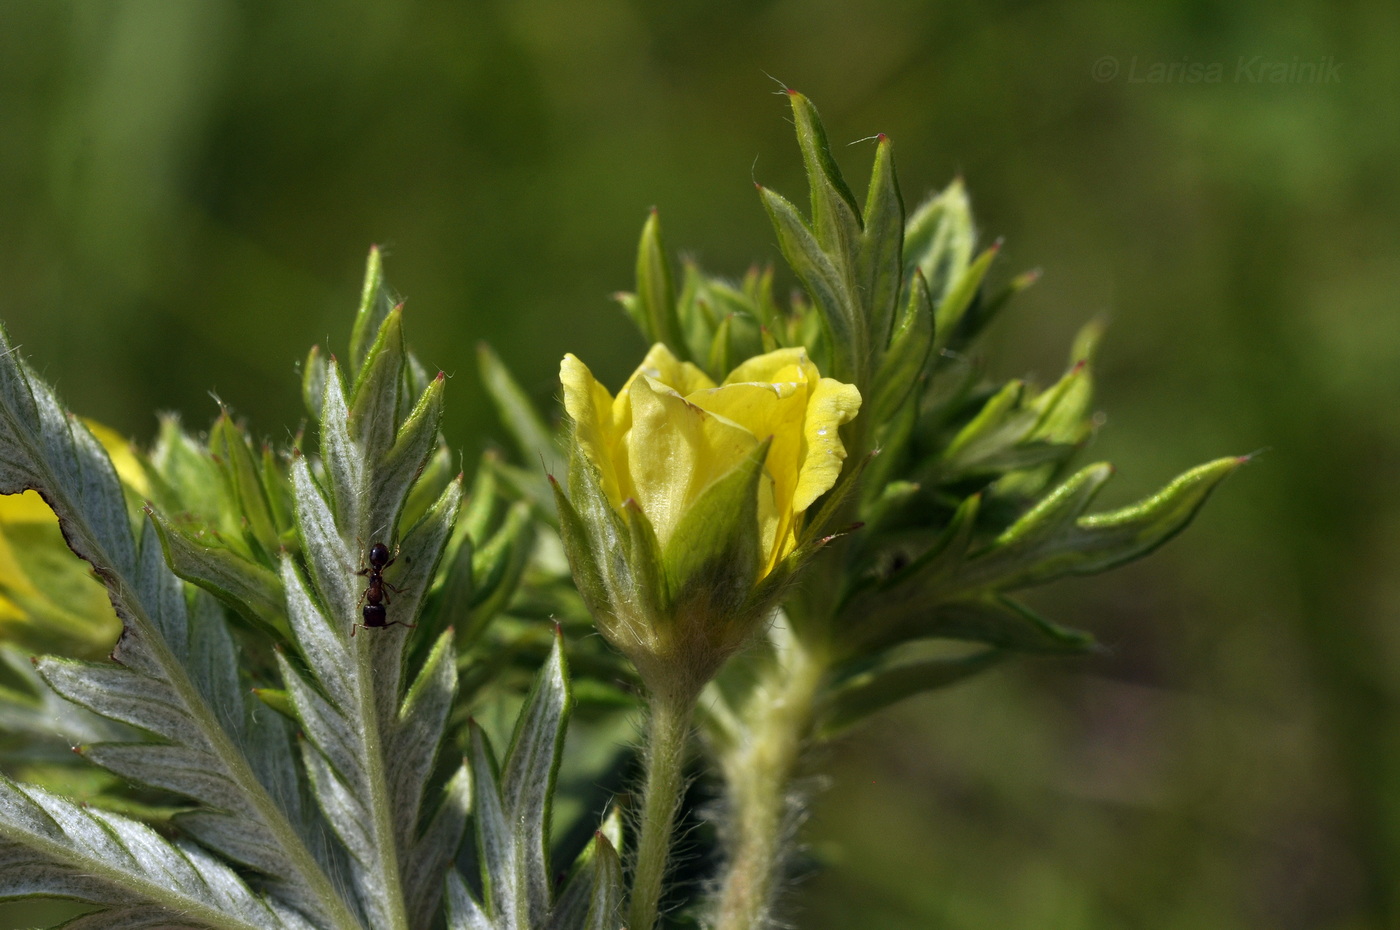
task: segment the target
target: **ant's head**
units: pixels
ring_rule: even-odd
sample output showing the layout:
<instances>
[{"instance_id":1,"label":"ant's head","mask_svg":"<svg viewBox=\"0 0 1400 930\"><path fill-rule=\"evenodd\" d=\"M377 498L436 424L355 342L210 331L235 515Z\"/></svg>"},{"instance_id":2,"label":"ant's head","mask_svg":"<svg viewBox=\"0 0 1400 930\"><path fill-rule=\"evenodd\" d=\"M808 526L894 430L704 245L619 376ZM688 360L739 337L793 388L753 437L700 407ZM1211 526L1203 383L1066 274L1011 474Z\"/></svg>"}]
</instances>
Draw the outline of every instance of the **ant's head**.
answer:
<instances>
[{"instance_id":1,"label":"ant's head","mask_svg":"<svg viewBox=\"0 0 1400 930\"><path fill-rule=\"evenodd\" d=\"M382 543L374 543L370 550L368 558L371 566L377 569L381 569L385 567L390 560L390 551L386 545Z\"/></svg>"}]
</instances>

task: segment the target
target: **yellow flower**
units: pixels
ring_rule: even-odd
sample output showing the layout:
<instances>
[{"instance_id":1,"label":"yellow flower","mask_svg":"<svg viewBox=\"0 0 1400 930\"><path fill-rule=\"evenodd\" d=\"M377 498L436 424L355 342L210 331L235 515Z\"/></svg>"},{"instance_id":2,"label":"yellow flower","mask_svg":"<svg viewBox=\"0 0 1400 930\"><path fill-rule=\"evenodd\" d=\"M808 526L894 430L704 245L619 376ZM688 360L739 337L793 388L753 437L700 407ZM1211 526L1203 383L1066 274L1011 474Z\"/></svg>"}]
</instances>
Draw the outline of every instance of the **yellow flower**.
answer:
<instances>
[{"instance_id":1,"label":"yellow flower","mask_svg":"<svg viewBox=\"0 0 1400 930\"><path fill-rule=\"evenodd\" d=\"M667 549L683 517L705 490L743 464L766 441L770 441L758 487L760 578L796 547L802 513L835 484L847 455L838 430L858 413L862 397L854 386L821 376L802 348L786 348L755 357L737 366L719 386L695 365L678 360L663 344L656 344L614 399L578 358L567 354L560 367L567 411L574 422L576 440L597 470L610 503L619 511L630 497L650 522L662 551Z\"/></svg>"},{"instance_id":2,"label":"yellow flower","mask_svg":"<svg viewBox=\"0 0 1400 930\"><path fill-rule=\"evenodd\" d=\"M555 483L561 534L578 587L604 636L631 659L649 690L683 701L692 699L770 612L786 583L821 543L802 533L803 512L835 485L847 455L838 430L860 410L858 389L821 376L802 348L783 349L747 360L718 385L693 364L681 362L659 343L614 398L575 356L566 356L561 366L566 408L573 422L569 496Z\"/></svg>"}]
</instances>

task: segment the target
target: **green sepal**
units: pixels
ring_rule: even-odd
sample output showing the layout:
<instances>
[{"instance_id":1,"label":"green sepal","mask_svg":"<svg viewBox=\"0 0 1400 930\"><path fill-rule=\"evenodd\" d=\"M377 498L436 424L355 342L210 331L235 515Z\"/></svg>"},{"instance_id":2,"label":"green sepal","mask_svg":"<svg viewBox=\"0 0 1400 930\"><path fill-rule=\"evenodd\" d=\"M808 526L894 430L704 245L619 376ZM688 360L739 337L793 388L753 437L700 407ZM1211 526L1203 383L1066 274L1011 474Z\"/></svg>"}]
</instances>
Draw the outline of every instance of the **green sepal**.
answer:
<instances>
[{"instance_id":1,"label":"green sepal","mask_svg":"<svg viewBox=\"0 0 1400 930\"><path fill-rule=\"evenodd\" d=\"M603 624L606 618L614 618L615 612L603 567L599 561L590 524L585 521L553 475L547 477L554 494L559 521L560 534L574 581L590 612ZM571 480L571 485L577 485L576 481ZM593 508L588 508L591 516Z\"/></svg>"},{"instance_id":2,"label":"green sepal","mask_svg":"<svg viewBox=\"0 0 1400 930\"><path fill-rule=\"evenodd\" d=\"M758 486L772 439L762 443L728 473L712 483L686 510L661 556L668 591L679 613L703 616L707 626L717 628L742 615L742 608L754 585L761 562L758 514ZM748 631L730 630L725 633L742 639Z\"/></svg>"},{"instance_id":3,"label":"green sepal","mask_svg":"<svg viewBox=\"0 0 1400 930\"><path fill-rule=\"evenodd\" d=\"M837 672L837 681L823 693L815 715L819 721L815 728L817 740L829 740L877 712L911 696L950 686L989 669L1014 653L992 646L965 655L925 657L920 659L900 661L888 655L861 661L855 670Z\"/></svg>"}]
</instances>

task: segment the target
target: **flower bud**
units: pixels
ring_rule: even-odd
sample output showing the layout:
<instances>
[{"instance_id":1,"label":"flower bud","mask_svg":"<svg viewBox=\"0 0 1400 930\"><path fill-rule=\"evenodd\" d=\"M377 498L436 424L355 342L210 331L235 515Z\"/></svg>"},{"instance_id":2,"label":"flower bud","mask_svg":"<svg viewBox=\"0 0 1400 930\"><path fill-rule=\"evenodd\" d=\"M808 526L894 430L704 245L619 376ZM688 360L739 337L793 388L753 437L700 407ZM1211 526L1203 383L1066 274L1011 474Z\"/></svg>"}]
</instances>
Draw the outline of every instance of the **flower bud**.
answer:
<instances>
[{"instance_id":1,"label":"flower bud","mask_svg":"<svg viewBox=\"0 0 1400 930\"><path fill-rule=\"evenodd\" d=\"M573 423L569 497L556 487L564 540L579 588L605 636L632 660L650 688L697 692L767 615L780 586L768 583L790 570L806 510L836 483L847 455L838 430L855 416L862 401L856 387L821 376L802 348L783 349L748 359L717 386L696 366L677 360L665 346L657 343L615 398L570 354L560 365L566 409Z\"/></svg>"}]
</instances>

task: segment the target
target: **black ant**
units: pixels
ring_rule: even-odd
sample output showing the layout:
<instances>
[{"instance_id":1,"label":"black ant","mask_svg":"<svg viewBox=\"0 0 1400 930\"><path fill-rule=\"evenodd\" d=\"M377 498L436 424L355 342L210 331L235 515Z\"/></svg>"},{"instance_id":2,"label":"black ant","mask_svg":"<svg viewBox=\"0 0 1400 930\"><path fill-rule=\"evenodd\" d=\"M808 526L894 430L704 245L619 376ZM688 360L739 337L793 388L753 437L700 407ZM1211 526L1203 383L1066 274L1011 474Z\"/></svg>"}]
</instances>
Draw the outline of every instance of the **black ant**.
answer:
<instances>
[{"instance_id":1,"label":"black ant","mask_svg":"<svg viewBox=\"0 0 1400 930\"><path fill-rule=\"evenodd\" d=\"M384 628L396 624L412 629L416 624L387 620L386 606L390 601L386 590L400 593L401 589L383 579L383 572L396 561L396 555L392 555L384 543L373 543L368 555L369 565L361 567L356 574L368 577L368 586L359 598L363 605L363 623L352 624L352 638L360 627L371 628Z\"/></svg>"}]
</instances>

